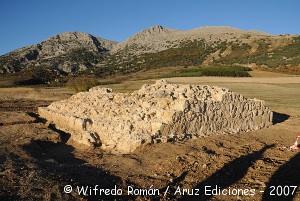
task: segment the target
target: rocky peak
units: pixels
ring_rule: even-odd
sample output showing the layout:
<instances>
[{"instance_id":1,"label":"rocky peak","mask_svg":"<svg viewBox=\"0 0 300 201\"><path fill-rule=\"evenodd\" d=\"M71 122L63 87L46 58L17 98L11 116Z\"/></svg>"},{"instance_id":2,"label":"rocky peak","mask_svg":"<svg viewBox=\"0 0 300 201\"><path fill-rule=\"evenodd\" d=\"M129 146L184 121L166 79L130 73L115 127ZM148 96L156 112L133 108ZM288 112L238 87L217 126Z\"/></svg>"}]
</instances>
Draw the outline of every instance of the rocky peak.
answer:
<instances>
[{"instance_id":1,"label":"rocky peak","mask_svg":"<svg viewBox=\"0 0 300 201\"><path fill-rule=\"evenodd\" d=\"M151 34L152 33L160 33L166 30L168 29L166 29L160 25L156 25L154 26L153 26L145 30L146 31Z\"/></svg>"},{"instance_id":2,"label":"rocky peak","mask_svg":"<svg viewBox=\"0 0 300 201\"><path fill-rule=\"evenodd\" d=\"M149 28L145 29L141 31L124 41L118 44L111 52L115 53L121 50L124 50L125 47L134 47L134 48L138 47L138 50L134 53L141 54L139 53L154 52L164 50L167 48L165 42L166 41L181 31L179 31L172 29L166 28L160 25L156 25Z\"/></svg>"},{"instance_id":3,"label":"rocky peak","mask_svg":"<svg viewBox=\"0 0 300 201\"><path fill-rule=\"evenodd\" d=\"M44 53L52 55L65 53L71 49L82 48L87 49L90 51L98 52L111 50L117 43L118 42L115 42L96 37L86 33L82 32L64 32L66 33L59 34L46 40L39 44L42 48L42 50Z\"/></svg>"},{"instance_id":4,"label":"rocky peak","mask_svg":"<svg viewBox=\"0 0 300 201\"><path fill-rule=\"evenodd\" d=\"M30 66L47 66L51 68L57 69L68 73L74 71L71 69L78 69L83 70L92 65L93 62L98 62L97 58L100 58L101 54L109 51L118 43L116 42L97 37L86 33L80 32L66 32L54 36L47 39L46 40L35 45L24 47L1 56L0 61L1 66L0 73L14 73L26 68ZM92 58L93 61L87 61L86 58ZM71 60L76 57L76 59Z\"/></svg>"},{"instance_id":5,"label":"rocky peak","mask_svg":"<svg viewBox=\"0 0 300 201\"><path fill-rule=\"evenodd\" d=\"M164 26L158 25L154 25L156 26L153 26L149 28L143 30L139 32L131 38L138 37L146 37L158 35L164 34L162 35L171 34L177 31L172 29L171 29L163 27Z\"/></svg>"}]
</instances>

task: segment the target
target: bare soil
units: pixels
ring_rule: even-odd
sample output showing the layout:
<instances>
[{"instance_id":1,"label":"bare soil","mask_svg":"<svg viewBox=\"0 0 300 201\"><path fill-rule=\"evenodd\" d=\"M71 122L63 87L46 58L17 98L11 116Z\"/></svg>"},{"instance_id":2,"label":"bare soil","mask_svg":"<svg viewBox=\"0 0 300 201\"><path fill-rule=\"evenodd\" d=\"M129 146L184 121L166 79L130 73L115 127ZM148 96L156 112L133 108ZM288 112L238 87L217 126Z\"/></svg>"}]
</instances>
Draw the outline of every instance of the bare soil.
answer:
<instances>
[{"instance_id":1,"label":"bare soil","mask_svg":"<svg viewBox=\"0 0 300 201\"><path fill-rule=\"evenodd\" d=\"M300 155L299 151L278 150L279 145L291 146L294 142L296 135L300 130L300 90L299 77L288 77L289 82L282 77L271 78L263 76L251 82L242 80L230 82L228 78L213 78L211 83L226 87L243 94L247 97L265 99L270 108L274 111L274 125L269 128L251 132L231 135L220 135L199 139L146 145L132 153L120 155L103 151L99 148L88 149L72 142L69 134L56 129L54 125L48 123L36 114L36 107L47 105L54 101L68 97L72 94L62 88L40 88L38 91L30 88L6 88L0 89L0 200L150 200L296 200L300 200L299 187L292 195L293 186L299 186L300 180ZM87 186L94 188L97 184L100 189L122 189L122 195L117 196L107 195L94 195L94 191L84 196L76 193L76 186ZM143 189L159 189L159 195L127 195L128 186ZM205 195L205 188L209 190L213 188L224 189L231 191L231 195ZM207 82L197 78L175 78L171 81L190 83ZM271 186L277 189L277 194L280 194L280 186L290 190L288 196L278 196ZM130 91L129 83L139 87L143 82L137 81L122 84ZM63 188L67 185L71 185L74 190L69 194L65 193ZM194 195L182 194L183 189L189 189L189 193ZM120 90L121 84L110 86ZM232 195L236 194L238 188L241 195ZM250 197L249 192L255 192ZM178 190L181 189L181 196Z\"/></svg>"}]
</instances>

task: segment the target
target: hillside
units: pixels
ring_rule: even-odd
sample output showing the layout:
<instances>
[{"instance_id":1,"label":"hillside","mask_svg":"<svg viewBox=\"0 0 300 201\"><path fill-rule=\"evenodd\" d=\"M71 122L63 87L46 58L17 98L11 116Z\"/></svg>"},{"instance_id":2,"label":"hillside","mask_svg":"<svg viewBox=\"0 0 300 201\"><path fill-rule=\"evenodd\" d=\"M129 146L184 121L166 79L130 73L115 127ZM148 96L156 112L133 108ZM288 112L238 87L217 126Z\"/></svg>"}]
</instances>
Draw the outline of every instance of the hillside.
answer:
<instances>
[{"instance_id":1,"label":"hillside","mask_svg":"<svg viewBox=\"0 0 300 201\"><path fill-rule=\"evenodd\" d=\"M124 51L129 51L136 55L137 54L147 53L152 52L156 52L164 50L170 48L169 41L173 38L177 36L180 31L175 30L163 27L159 25L157 25L143 30L132 36L126 40L118 44L113 48L112 53L116 53Z\"/></svg>"},{"instance_id":2,"label":"hillside","mask_svg":"<svg viewBox=\"0 0 300 201\"><path fill-rule=\"evenodd\" d=\"M135 71L170 66L201 66L228 65L237 64L252 67L263 67L269 70L278 70L279 67L282 72L295 73L299 75L300 71L294 71L290 72L290 69L296 68L300 62L300 51L299 36L285 35L275 36L259 31L246 31L226 26L218 27L207 26L185 31L179 31L161 27L162 26L155 26L138 33L123 42L117 44L111 53L109 60L104 60L105 66L118 67L121 72L128 73Z\"/></svg>"},{"instance_id":3,"label":"hillside","mask_svg":"<svg viewBox=\"0 0 300 201\"><path fill-rule=\"evenodd\" d=\"M134 72L169 66L209 66L240 65L259 68L264 70L277 71L294 74L300 74L299 66L300 62L300 36L294 35L283 35L275 36L259 31L248 31L226 26L207 26L185 31L166 28L159 25L157 25L141 31L124 41L119 43L93 36L89 34L80 32L70 32L59 34L35 45L21 48L6 54L0 57L0 74L12 74L20 72L35 72L46 69L46 73L55 74L58 76L66 75L83 74L104 78L114 74L127 75Z\"/></svg>"},{"instance_id":4,"label":"hillside","mask_svg":"<svg viewBox=\"0 0 300 201\"><path fill-rule=\"evenodd\" d=\"M69 73L80 70L84 70L96 64L103 59L103 55L114 47L118 43L93 36L89 34L80 32L67 32L52 37L38 44L18 49L0 57L0 73L15 73L29 68L38 67L47 68L56 70L60 72Z\"/></svg>"},{"instance_id":5,"label":"hillside","mask_svg":"<svg viewBox=\"0 0 300 201\"><path fill-rule=\"evenodd\" d=\"M222 41L227 40L233 38L229 36L241 37L246 34L257 36L264 36L262 37L270 36L269 34L258 31L246 31L231 27L225 26L207 26L185 31L176 30L163 27L160 25L156 25L146 29L139 32L128 39L118 44L113 48L112 53L115 53L121 51L131 51L135 54L152 53L162 51L167 49L180 47L181 43L183 43L189 40L204 40L209 43L210 42L221 40Z\"/></svg>"}]
</instances>

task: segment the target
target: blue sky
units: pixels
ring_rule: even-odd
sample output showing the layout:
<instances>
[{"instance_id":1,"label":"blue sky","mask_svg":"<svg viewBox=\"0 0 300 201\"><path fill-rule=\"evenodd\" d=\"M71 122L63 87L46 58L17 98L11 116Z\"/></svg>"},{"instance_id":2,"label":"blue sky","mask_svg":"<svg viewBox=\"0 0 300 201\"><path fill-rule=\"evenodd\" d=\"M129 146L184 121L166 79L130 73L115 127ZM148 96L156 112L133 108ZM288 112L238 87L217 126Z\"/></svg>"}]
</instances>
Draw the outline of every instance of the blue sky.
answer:
<instances>
[{"instance_id":1,"label":"blue sky","mask_svg":"<svg viewBox=\"0 0 300 201\"><path fill-rule=\"evenodd\" d=\"M203 1L199 0L150 0L147 1L139 0L52 0L48 1L38 0L0 0L0 17L1 21L0 38L0 55L4 54L17 48L38 43L50 37L63 32L74 31L80 31L104 38L120 42L141 30L157 24L170 28L181 30L186 30L196 28L202 26L230 26L246 30L259 30L273 34L300 34L300 1L296 0L273 0L273 1L253 0L249 1L235 0L220 1L212 0Z\"/></svg>"}]
</instances>

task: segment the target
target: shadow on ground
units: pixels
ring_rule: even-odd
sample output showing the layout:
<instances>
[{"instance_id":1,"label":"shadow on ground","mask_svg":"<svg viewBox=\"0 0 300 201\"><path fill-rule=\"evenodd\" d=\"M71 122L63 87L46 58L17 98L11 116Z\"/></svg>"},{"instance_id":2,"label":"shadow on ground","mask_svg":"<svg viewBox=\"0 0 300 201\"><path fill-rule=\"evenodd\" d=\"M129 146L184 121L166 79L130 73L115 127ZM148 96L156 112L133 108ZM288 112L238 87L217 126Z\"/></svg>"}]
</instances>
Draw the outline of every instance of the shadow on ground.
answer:
<instances>
[{"instance_id":1,"label":"shadow on ground","mask_svg":"<svg viewBox=\"0 0 300 201\"><path fill-rule=\"evenodd\" d=\"M198 196L190 196L182 197L181 200L199 200L203 201L210 200L213 196L214 195L205 195L205 187L207 186L211 186L210 190L211 189L215 188L217 186L218 189L226 189L240 180L247 174L248 168L254 164L256 160L258 160L262 158L265 151L275 146L276 145L267 145L260 150L244 156L242 156L224 165L221 169L217 171L209 177L204 181L198 184L194 189L199 189L200 195ZM211 194L211 190L210 193Z\"/></svg>"},{"instance_id":2,"label":"shadow on ground","mask_svg":"<svg viewBox=\"0 0 300 201\"><path fill-rule=\"evenodd\" d=\"M280 113L273 111L273 121L272 119L273 124L281 123L285 121L290 118L290 115L285 114L281 113Z\"/></svg>"},{"instance_id":3,"label":"shadow on ground","mask_svg":"<svg viewBox=\"0 0 300 201\"><path fill-rule=\"evenodd\" d=\"M97 184L99 189L114 189L116 184L118 189L120 186L121 179L109 173L88 164L83 160L75 157L73 153L74 149L72 146L62 143L58 143L39 141L32 141L32 143L28 145L24 146L24 148L30 155L36 159L35 162L39 169L46 174L42 176L47 180L54 182L60 183L61 192L64 193L63 190L64 186L68 184L72 186L75 193L75 197L83 197L88 200L111 199L118 198L115 196L100 195L99 191L96 192L97 195L95 197L95 192L88 196L77 196L76 187L88 186L88 194L90 194L89 187L94 188ZM74 198L74 194L68 194L69 198L70 199Z\"/></svg>"},{"instance_id":4,"label":"shadow on ground","mask_svg":"<svg viewBox=\"0 0 300 201\"><path fill-rule=\"evenodd\" d=\"M272 176L267 184L267 186L264 192L262 199L264 201L275 200L292 201L296 195L297 190L300 183L300 172L299 174L300 166L300 153L299 153L294 156L287 162L278 169ZM296 187L291 187L294 186Z\"/></svg>"}]
</instances>

